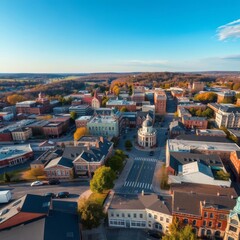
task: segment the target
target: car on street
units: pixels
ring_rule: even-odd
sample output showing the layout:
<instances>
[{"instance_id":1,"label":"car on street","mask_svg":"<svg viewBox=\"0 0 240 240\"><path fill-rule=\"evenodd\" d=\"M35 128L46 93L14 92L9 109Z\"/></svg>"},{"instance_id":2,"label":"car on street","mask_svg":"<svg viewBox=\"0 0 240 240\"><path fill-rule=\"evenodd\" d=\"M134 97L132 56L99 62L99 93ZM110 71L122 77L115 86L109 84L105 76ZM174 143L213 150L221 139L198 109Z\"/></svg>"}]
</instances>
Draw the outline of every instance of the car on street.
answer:
<instances>
[{"instance_id":1,"label":"car on street","mask_svg":"<svg viewBox=\"0 0 240 240\"><path fill-rule=\"evenodd\" d=\"M60 192L55 196L58 198L68 198L69 196L69 192Z\"/></svg>"},{"instance_id":2,"label":"car on street","mask_svg":"<svg viewBox=\"0 0 240 240\"><path fill-rule=\"evenodd\" d=\"M40 186L44 184L42 181L35 181L31 183L31 186Z\"/></svg>"},{"instance_id":3,"label":"car on street","mask_svg":"<svg viewBox=\"0 0 240 240\"><path fill-rule=\"evenodd\" d=\"M149 154L149 156L153 156L154 155L154 151L150 151Z\"/></svg>"},{"instance_id":4,"label":"car on street","mask_svg":"<svg viewBox=\"0 0 240 240\"><path fill-rule=\"evenodd\" d=\"M51 198L55 198L57 196L53 193L49 192L43 195L46 196L50 196Z\"/></svg>"},{"instance_id":5,"label":"car on street","mask_svg":"<svg viewBox=\"0 0 240 240\"><path fill-rule=\"evenodd\" d=\"M53 179L49 180L48 184L49 182L49 185L56 185L60 184L60 181L57 179Z\"/></svg>"}]
</instances>

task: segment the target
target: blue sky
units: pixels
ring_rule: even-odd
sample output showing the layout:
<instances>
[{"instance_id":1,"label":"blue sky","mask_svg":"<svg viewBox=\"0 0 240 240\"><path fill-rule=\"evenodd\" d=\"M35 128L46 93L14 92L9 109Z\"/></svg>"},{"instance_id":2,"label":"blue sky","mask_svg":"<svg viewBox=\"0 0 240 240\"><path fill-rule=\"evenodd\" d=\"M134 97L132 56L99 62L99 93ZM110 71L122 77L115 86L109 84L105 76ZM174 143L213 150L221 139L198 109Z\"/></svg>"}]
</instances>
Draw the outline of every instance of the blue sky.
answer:
<instances>
[{"instance_id":1,"label":"blue sky","mask_svg":"<svg viewBox=\"0 0 240 240\"><path fill-rule=\"evenodd\" d=\"M88 72L119 72L142 71L179 71L240 70L240 0L234 0L155 0L46 0L0 0L0 72L65 72L69 73Z\"/></svg>"}]
</instances>

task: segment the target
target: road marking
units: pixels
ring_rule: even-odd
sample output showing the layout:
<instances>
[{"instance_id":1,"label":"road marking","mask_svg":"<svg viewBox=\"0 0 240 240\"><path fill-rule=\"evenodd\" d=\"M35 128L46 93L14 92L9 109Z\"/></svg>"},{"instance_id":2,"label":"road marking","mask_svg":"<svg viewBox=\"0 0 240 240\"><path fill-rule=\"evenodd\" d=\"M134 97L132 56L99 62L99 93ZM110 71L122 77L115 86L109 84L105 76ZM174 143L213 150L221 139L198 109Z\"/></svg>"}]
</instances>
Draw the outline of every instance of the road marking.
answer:
<instances>
[{"instance_id":1,"label":"road marking","mask_svg":"<svg viewBox=\"0 0 240 240\"><path fill-rule=\"evenodd\" d=\"M147 188L149 189L150 184L149 183Z\"/></svg>"},{"instance_id":2,"label":"road marking","mask_svg":"<svg viewBox=\"0 0 240 240\"><path fill-rule=\"evenodd\" d=\"M150 189L152 190L152 185L151 183Z\"/></svg>"},{"instance_id":3,"label":"road marking","mask_svg":"<svg viewBox=\"0 0 240 240\"><path fill-rule=\"evenodd\" d=\"M141 183L140 186L142 188L143 183Z\"/></svg>"}]
</instances>

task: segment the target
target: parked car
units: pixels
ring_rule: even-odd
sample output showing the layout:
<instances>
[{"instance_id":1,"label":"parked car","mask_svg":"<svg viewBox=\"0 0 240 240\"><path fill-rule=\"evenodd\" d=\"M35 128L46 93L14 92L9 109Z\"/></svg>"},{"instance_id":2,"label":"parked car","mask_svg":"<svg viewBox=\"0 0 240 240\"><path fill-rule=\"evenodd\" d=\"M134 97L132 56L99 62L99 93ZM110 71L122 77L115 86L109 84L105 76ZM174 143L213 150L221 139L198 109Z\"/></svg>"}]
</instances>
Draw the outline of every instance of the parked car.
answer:
<instances>
[{"instance_id":1,"label":"parked car","mask_svg":"<svg viewBox=\"0 0 240 240\"><path fill-rule=\"evenodd\" d=\"M154 155L154 151L150 151L149 154L149 156L153 156Z\"/></svg>"},{"instance_id":2,"label":"parked car","mask_svg":"<svg viewBox=\"0 0 240 240\"><path fill-rule=\"evenodd\" d=\"M55 185L60 184L60 181L57 179L51 179L53 180L49 180L48 184L49 182L49 185Z\"/></svg>"},{"instance_id":3,"label":"parked car","mask_svg":"<svg viewBox=\"0 0 240 240\"><path fill-rule=\"evenodd\" d=\"M44 184L42 181L35 181L31 183L31 186L40 186Z\"/></svg>"},{"instance_id":4,"label":"parked car","mask_svg":"<svg viewBox=\"0 0 240 240\"><path fill-rule=\"evenodd\" d=\"M69 196L69 192L59 192L56 197L59 198L68 198Z\"/></svg>"},{"instance_id":5,"label":"parked car","mask_svg":"<svg viewBox=\"0 0 240 240\"><path fill-rule=\"evenodd\" d=\"M50 196L51 198L55 198L57 196L53 193L49 192L49 193L44 194L44 196Z\"/></svg>"}]
</instances>

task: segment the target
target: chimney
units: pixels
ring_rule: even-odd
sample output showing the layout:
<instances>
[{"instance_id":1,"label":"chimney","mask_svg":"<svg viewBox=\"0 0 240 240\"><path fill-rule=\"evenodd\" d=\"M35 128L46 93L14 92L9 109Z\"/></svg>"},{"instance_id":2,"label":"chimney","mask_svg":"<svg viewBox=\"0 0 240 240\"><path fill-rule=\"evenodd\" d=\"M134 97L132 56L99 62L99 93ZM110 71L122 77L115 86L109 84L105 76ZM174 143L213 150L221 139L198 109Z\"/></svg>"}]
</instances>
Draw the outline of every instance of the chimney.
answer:
<instances>
[{"instance_id":1,"label":"chimney","mask_svg":"<svg viewBox=\"0 0 240 240\"><path fill-rule=\"evenodd\" d=\"M143 189L141 195L144 196L144 191Z\"/></svg>"}]
</instances>

